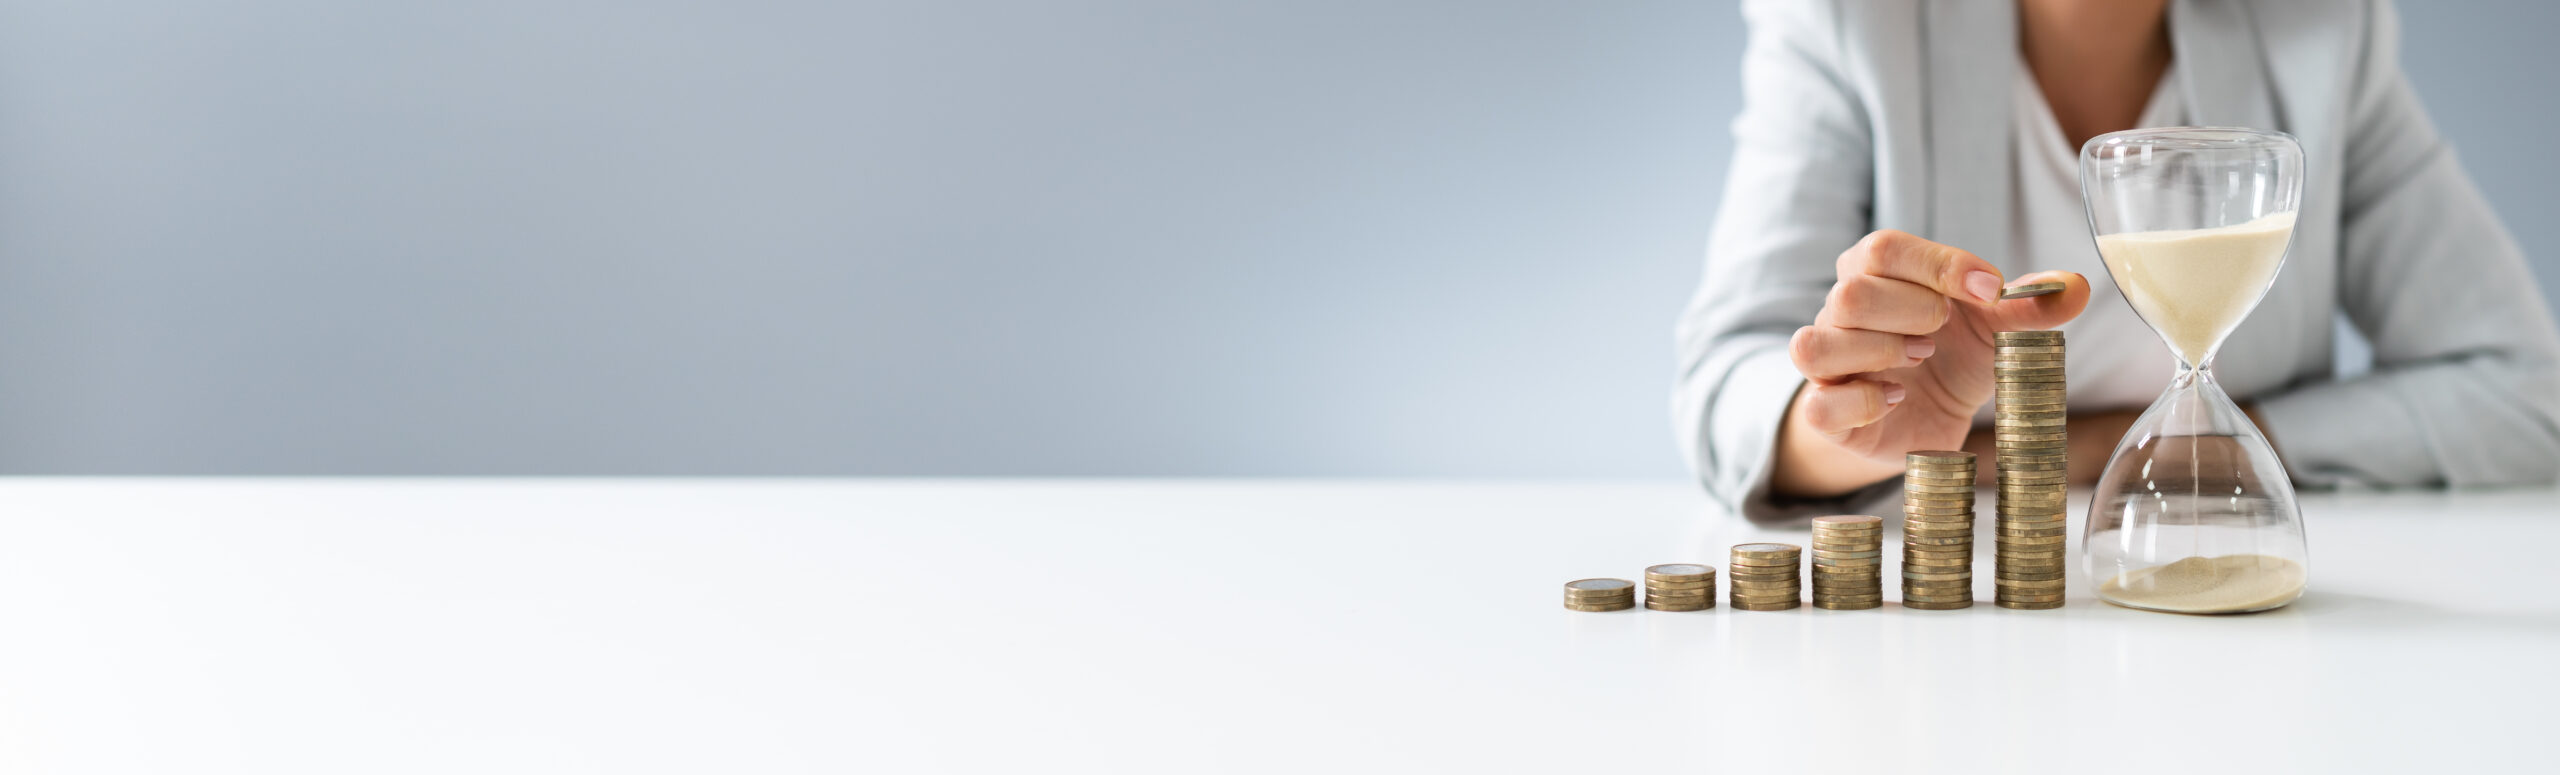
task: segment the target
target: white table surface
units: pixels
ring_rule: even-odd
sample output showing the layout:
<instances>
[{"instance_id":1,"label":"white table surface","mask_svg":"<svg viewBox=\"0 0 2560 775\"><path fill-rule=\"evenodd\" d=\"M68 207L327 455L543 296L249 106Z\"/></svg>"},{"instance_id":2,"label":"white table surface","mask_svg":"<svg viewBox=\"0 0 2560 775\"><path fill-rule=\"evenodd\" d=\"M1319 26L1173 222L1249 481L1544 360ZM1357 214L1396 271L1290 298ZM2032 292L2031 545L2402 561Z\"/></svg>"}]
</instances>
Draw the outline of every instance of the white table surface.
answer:
<instances>
[{"instance_id":1,"label":"white table surface","mask_svg":"<svg viewBox=\"0 0 2560 775\"><path fill-rule=\"evenodd\" d=\"M0 491L0 773L1304 772L1624 772L1646 764L1695 771L2397 772L2548 771L2560 710L2560 601L2554 594L2560 496L2548 491L2311 497L2312 589L2295 606L2262 615L2191 618L2098 604L2076 575L2067 609L2011 612L1986 603L1962 611L1570 612L1559 607L1560 582L1584 576L1636 577L1648 563L1720 560L1732 542L1805 538L1804 532L1746 530L1679 483L1571 484L725 480L7 480Z\"/></svg>"}]
</instances>

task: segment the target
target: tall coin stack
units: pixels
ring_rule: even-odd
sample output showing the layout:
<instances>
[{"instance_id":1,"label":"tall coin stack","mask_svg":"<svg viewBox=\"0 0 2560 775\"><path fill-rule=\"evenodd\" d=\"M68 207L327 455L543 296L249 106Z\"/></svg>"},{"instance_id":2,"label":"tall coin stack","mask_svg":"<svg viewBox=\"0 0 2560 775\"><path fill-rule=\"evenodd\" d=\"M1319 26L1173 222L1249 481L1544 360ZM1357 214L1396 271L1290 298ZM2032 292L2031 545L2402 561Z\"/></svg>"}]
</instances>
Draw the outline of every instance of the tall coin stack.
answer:
<instances>
[{"instance_id":1,"label":"tall coin stack","mask_svg":"<svg viewBox=\"0 0 2560 775\"><path fill-rule=\"evenodd\" d=\"M1698 611L1712 608L1715 603L1715 568L1706 565L1682 563L1651 566L1645 569L1645 607L1652 610L1669 611Z\"/></svg>"},{"instance_id":2,"label":"tall coin stack","mask_svg":"<svg viewBox=\"0 0 2560 775\"><path fill-rule=\"evenodd\" d=\"M1997 482L1997 528L1995 552L1995 604L2012 609L2049 609L2063 606L2067 496L2065 341L2060 331L1999 332L1995 336L1994 372L1997 384L1994 420Z\"/></svg>"},{"instance_id":3,"label":"tall coin stack","mask_svg":"<svg viewBox=\"0 0 2560 775\"><path fill-rule=\"evenodd\" d=\"M1732 547L1728 582L1730 586L1730 601L1735 609L1757 611L1794 609L1801 605L1801 548L1794 545L1774 543L1745 543Z\"/></svg>"},{"instance_id":4,"label":"tall coin stack","mask_svg":"<svg viewBox=\"0 0 2560 775\"><path fill-rule=\"evenodd\" d=\"M1568 582L1565 586L1565 608L1577 611L1615 611L1633 608L1635 584L1627 580L1610 578L1593 578Z\"/></svg>"},{"instance_id":5,"label":"tall coin stack","mask_svg":"<svg viewBox=\"0 0 2560 775\"><path fill-rule=\"evenodd\" d=\"M1905 608L1931 610L1961 609L1972 606L1972 555L1974 527L1975 455L1960 451L1916 451L1906 456L1902 601Z\"/></svg>"},{"instance_id":6,"label":"tall coin stack","mask_svg":"<svg viewBox=\"0 0 2560 775\"><path fill-rule=\"evenodd\" d=\"M1881 606L1881 559L1882 519L1874 516L1846 515L1817 517L1812 520L1813 562L1812 571L1813 605L1820 608L1840 610L1873 609Z\"/></svg>"}]
</instances>

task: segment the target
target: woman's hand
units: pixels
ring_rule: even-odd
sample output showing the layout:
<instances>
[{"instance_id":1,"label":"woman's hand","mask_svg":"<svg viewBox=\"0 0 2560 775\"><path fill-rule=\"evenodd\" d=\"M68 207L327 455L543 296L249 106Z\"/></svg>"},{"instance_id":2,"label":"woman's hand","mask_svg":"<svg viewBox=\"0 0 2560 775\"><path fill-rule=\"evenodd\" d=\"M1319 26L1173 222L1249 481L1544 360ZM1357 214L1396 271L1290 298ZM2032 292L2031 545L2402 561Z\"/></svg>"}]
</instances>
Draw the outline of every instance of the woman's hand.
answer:
<instances>
[{"instance_id":1,"label":"woman's hand","mask_svg":"<svg viewBox=\"0 0 2560 775\"><path fill-rule=\"evenodd\" d=\"M1869 235L1839 257L1837 279L1813 325L1797 330L1790 344L1791 360L1808 381L1791 403L1779 434L1772 484L1779 495L1816 498L1842 494L1901 473L1904 453L1920 449L1961 449L1976 411L1993 396L1993 333L2000 331L2050 329L2079 315L2091 296L2087 279L2074 272L2044 272L2017 278L2023 282L2058 280L2066 284L2064 292L2003 302L1997 298L2004 284L1996 268L1969 252L1887 229Z\"/></svg>"}]
</instances>

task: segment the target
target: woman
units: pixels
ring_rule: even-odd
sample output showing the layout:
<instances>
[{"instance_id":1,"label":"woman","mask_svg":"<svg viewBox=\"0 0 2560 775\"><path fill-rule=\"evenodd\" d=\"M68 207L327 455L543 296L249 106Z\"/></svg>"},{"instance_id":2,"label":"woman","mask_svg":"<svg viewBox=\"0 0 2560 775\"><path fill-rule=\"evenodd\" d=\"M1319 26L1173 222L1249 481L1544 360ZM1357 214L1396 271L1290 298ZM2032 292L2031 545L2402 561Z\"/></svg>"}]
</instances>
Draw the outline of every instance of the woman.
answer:
<instances>
[{"instance_id":1,"label":"woman","mask_svg":"<svg viewBox=\"0 0 2560 775\"><path fill-rule=\"evenodd\" d=\"M2116 441L2165 384L2175 360L2121 299L2094 254L2076 185L2076 149L2096 134L2145 126L2220 125L2285 130L2303 143L2309 169L2291 254L2275 286L2216 358L2219 379L2268 433L2297 481L2309 485L2490 485L2551 482L2560 470L2560 337L2519 252L2433 128L2397 65L2397 17L2386 0L2243 3L2238 0L2060 0L1892 2L1757 0L1744 6L1752 29L1734 160L1699 291L1679 325L1682 372L1674 405L1690 461L1710 493L1755 522L1876 507L1891 494L1905 451L1982 445L1992 331L2061 328L2069 336L2072 478L2092 482ZM2346 381L2334 377L2333 338L2341 313L2373 344L2374 371ZM2063 280L2064 294L1997 302L2004 283Z\"/></svg>"}]
</instances>

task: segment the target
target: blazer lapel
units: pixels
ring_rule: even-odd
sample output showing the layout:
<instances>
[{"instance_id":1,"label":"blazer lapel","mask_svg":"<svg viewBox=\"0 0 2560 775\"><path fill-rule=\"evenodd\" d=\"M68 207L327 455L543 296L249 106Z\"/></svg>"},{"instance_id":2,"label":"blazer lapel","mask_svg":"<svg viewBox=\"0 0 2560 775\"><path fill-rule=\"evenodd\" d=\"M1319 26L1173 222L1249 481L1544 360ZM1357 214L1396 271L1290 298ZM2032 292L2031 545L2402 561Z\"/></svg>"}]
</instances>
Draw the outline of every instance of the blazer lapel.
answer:
<instances>
[{"instance_id":1,"label":"blazer lapel","mask_svg":"<svg viewBox=\"0 0 2560 775\"><path fill-rule=\"evenodd\" d=\"M2006 0L1931 0L1922 18L1927 90L1926 109L1931 189L1928 239L1972 250L1998 266L2007 256L1998 254L2008 245L2013 177L2010 95L2018 63L2016 5Z\"/></svg>"}]
</instances>

